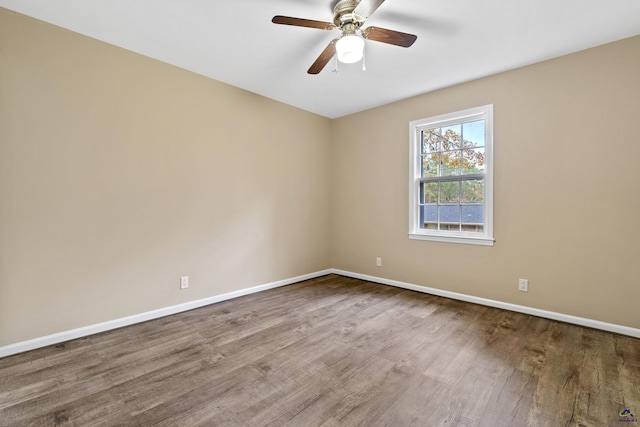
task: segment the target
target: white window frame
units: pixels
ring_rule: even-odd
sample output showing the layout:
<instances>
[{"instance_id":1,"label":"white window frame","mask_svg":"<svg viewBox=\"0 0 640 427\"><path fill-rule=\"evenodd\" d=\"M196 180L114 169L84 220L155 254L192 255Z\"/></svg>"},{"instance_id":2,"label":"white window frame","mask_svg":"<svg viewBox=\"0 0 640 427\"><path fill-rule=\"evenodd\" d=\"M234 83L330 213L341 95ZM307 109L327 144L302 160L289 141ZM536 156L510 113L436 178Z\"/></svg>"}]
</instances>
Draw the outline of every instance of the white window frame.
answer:
<instances>
[{"instance_id":1,"label":"white window frame","mask_svg":"<svg viewBox=\"0 0 640 427\"><path fill-rule=\"evenodd\" d=\"M409 125L410 136L409 163L409 231L408 235L410 239L493 246L494 242L493 231L493 104L478 107L418 120L411 121ZM485 120L485 160L484 193L484 220L482 232L431 230L421 228L419 211L420 207L420 194L422 154L422 130L448 126L478 120Z\"/></svg>"}]
</instances>

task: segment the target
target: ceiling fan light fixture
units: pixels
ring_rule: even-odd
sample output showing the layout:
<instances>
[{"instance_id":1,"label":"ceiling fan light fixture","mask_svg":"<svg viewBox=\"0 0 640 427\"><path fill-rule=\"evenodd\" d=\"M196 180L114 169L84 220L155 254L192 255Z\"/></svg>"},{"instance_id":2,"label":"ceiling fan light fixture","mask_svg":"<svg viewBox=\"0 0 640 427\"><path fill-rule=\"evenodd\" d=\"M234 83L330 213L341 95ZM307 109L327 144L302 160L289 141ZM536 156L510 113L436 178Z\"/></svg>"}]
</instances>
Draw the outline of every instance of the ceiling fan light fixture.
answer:
<instances>
[{"instance_id":1,"label":"ceiling fan light fixture","mask_svg":"<svg viewBox=\"0 0 640 427\"><path fill-rule=\"evenodd\" d=\"M362 59L364 50L364 39L354 34L342 36L335 44L338 60L343 63L354 63Z\"/></svg>"}]
</instances>

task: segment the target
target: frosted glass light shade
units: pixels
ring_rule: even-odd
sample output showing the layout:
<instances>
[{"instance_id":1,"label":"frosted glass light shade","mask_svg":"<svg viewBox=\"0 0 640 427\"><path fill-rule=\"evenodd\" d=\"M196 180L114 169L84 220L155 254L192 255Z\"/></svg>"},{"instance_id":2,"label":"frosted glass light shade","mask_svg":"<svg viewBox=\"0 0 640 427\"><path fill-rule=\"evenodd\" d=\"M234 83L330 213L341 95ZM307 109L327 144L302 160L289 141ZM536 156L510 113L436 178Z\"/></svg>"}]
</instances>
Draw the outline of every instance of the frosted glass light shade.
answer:
<instances>
[{"instance_id":1,"label":"frosted glass light shade","mask_svg":"<svg viewBox=\"0 0 640 427\"><path fill-rule=\"evenodd\" d=\"M360 37L356 35L348 35L339 39L336 44L336 49L339 62L348 63L355 63L363 58L364 40Z\"/></svg>"}]
</instances>

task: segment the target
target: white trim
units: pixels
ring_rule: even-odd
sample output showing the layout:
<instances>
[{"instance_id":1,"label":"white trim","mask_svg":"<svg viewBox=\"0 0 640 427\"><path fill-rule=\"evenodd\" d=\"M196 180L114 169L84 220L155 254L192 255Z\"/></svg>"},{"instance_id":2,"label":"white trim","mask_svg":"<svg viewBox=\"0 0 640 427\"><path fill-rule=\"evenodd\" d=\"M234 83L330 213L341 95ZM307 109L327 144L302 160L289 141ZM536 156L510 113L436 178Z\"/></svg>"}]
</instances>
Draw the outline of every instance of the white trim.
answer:
<instances>
[{"instance_id":1,"label":"white trim","mask_svg":"<svg viewBox=\"0 0 640 427\"><path fill-rule=\"evenodd\" d=\"M601 330L629 336L637 338L640 338L640 329L564 314L488 299L473 296L429 287L412 284L389 279L372 276L336 269L330 269L331 273L354 278L401 288L467 302L488 306L554 320Z\"/></svg>"},{"instance_id":2,"label":"white trim","mask_svg":"<svg viewBox=\"0 0 640 427\"><path fill-rule=\"evenodd\" d=\"M118 328L190 310L230 299L319 277L329 274L335 274L439 296L536 316L606 331L634 337L640 339L640 329L584 318L493 300L388 279L333 268L232 292L168 307L79 328L0 347L0 358L75 339Z\"/></svg>"},{"instance_id":3,"label":"white trim","mask_svg":"<svg viewBox=\"0 0 640 427\"><path fill-rule=\"evenodd\" d=\"M472 244L476 245L493 246L495 240L490 238L477 237L465 236L456 236L434 235L420 234L408 233L409 239L416 240L424 240L442 242L451 243Z\"/></svg>"},{"instance_id":4,"label":"white trim","mask_svg":"<svg viewBox=\"0 0 640 427\"><path fill-rule=\"evenodd\" d=\"M146 312L122 318L82 327L0 347L0 358L51 345L138 323L186 311L246 295L291 284L323 276L331 273L331 269L316 272L240 290L193 301Z\"/></svg>"}]
</instances>

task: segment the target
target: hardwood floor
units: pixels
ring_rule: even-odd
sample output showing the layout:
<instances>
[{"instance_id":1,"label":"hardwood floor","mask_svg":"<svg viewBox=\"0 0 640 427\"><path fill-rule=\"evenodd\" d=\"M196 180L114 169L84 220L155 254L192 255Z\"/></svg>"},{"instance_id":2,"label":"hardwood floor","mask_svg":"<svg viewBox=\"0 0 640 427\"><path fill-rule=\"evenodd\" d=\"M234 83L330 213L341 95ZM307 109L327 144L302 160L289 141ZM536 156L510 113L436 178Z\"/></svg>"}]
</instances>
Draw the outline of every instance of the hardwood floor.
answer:
<instances>
[{"instance_id":1,"label":"hardwood floor","mask_svg":"<svg viewBox=\"0 0 640 427\"><path fill-rule=\"evenodd\" d=\"M640 426L618 413L627 407L640 419L640 343L638 339L329 274L324 277L247 296L187 312L21 354L0 359L0 426L151 426L501 426Z\"/></svg>"}]
</instances>

